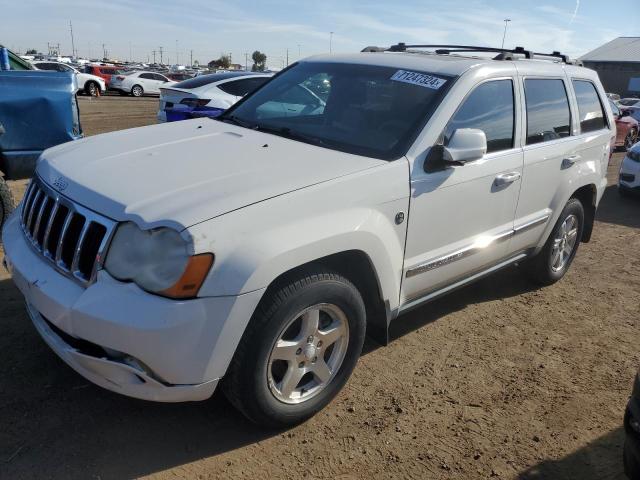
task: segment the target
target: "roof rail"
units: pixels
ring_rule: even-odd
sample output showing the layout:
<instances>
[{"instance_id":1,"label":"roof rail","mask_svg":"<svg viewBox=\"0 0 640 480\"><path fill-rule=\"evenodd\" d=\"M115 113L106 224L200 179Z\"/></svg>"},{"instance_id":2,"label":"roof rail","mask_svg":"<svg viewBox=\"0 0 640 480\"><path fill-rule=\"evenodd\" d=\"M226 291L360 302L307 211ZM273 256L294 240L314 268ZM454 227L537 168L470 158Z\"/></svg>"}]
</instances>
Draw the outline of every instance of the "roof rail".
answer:
<instances>
[{"instance_id":1,"label":"roof rail","mask_svg":"<svg viewBox=\"0 0 640 480\"><path fill-rule=\"evenodd\" d=\"M452 53L499 53L492 59L497 60L514 60L516 55L522 55L528 59L532 59L536 57L551 57L559 60L567 64L582 65L582 62L571 60L568 56L556 51L549 53L544 53L534 52L521 47L517 47L512 49L478 46L462 45L433 45L411 44L399 43L388 48L376 47L370 46L362 50L362 52L382 52L386 51L393 52L405 52L409 49L424 48L429 49L433 49L436 54L445 55Z\"/></svg>"}]
</instances>

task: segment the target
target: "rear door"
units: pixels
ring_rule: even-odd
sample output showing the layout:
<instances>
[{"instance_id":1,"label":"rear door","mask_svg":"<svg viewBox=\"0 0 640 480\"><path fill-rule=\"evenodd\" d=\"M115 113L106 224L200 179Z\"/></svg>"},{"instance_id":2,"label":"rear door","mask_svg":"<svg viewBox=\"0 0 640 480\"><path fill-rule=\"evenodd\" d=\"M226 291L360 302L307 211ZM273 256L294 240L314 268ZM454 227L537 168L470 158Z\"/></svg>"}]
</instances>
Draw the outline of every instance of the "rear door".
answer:
<instances>
[{"instance_id":1,"label":"rear door","mask_svg":"<svg viewBox=\"0 0 640 480\"><path fill-rule=\"evenodd\" d=\"M523 148L524 156L523 177L514 228L515 234L512 240L512 249L517 250L524 250L539 243L554 217L564 206L564 185L568 183L567 176L567 169L576 162L582 161L578 147L584 141L576 135L570 100L571 87L563 71L554 66L549 76L524 75L519 79L525 96ZM534 72L546 66L529 66Z\"/></svg>"}]
</instances>

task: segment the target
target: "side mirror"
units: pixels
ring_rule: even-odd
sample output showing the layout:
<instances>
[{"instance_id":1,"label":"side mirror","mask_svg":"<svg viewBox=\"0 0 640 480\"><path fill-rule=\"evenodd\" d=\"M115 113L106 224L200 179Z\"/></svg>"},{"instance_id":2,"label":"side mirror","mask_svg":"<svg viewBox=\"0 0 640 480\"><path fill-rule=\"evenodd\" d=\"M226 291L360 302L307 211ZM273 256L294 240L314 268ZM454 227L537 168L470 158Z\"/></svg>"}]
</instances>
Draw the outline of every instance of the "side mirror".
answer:
<instances>
[{"instance_id":1,"label":"side mirror","mask_svg":"<svg viewBox=\"0 0 640 480\"><path fill-rule=\"evenodd\" d=\"M443 149L444 156L444 160L456 164L461 164L480 159L487 153L487 142L485 133L481 130L477 129L473 129L461 128L454 131L449 140L448 145Z\"/></svg>"},{"instance_id":2,"label":"side mirror","mask_svg":"<svg viewBox=\"0 0 640 480\"><path fill-rule=\"evenodd\" d=\"M424 163L424 168L425 172L430 173L442 170L453 165L461 166L468 162L480 159L487 153L487 146L486 135L482 130L461 128L454 131L450 138L447 146L440 145L436 145L431 148L427 157Z\"/></svg>"}]
</instances>

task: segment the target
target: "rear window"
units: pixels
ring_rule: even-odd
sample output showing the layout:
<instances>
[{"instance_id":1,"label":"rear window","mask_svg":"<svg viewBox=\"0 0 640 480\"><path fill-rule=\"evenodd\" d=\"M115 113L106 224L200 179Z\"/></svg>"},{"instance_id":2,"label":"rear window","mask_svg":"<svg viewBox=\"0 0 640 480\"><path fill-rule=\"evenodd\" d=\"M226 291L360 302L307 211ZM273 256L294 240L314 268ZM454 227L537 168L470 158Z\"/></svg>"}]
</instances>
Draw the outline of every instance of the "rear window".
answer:
<instances>
[{"instance_id":1,"label":"rear window","mask_svg":"<svg viewBox=\"0 0 640 480\"><path fill-rule=\"evenodd\" d=\"M605 129L607 125L602 105L594 85L589 81L573 80L573 84L578 106L581 132L583 133Z\"/></svg>"},{"instance_id":2,"label":"rear window","mask_svg":"<svg viewBox=\"0 0 640 480\"><path fill-rule=\"evenodd\" d=\"M203 75L190 79L186 80L175 85L176 88L180 88L189 89L196 88L220 81L248 75L246 72L241 72L235 73L229 72L225 73Z\"/></svg>"},{"instance_id":3,"label":"rear window","mask_svg":"<svg viewBox=\"0 0 640 480\"><path fill-rule=\"evenodd\" d=\"M244 96L253 91L266 82L269 78L261 77L256 78L246 78L238 80L226 82L216 86L226 93L236 96Z\"/></svg>"},{"instance_id":4,"label":"rear window","mask_svg":"<svg viewBox=\"0 0 640 480\"><path fill-rule=\"evenodd\" d=\"M525 92L527 116L527 145L556 140L570 135L571 116L567 94L563 81L559 79L525 79Z\"/></svg>"}]
</instances>

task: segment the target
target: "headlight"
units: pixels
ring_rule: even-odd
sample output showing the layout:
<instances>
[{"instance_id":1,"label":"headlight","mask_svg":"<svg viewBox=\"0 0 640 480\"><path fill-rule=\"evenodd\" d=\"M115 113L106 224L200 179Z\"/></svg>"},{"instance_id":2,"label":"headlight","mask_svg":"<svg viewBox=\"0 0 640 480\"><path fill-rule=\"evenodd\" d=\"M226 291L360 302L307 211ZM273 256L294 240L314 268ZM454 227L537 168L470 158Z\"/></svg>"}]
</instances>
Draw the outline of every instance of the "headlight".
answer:
<instances>
[{"instance_id":1,"label":"headlight","mask_svg":"<svg viewBox=\"0 0 640 480\"><path fill-rule=\"evenodd\" d=\"M191 256L189 253L188 244L177 231L169 228L161 228L143 231L132 222L128 222L119 226L114 236L105 261L105 269L115 278L122 281L132 281L145 290L154 293L173 298L190 298L196 296L209 271L213 262L213 254L206 254Z\"/></svg>"},{"instance_id":2,"label":"headlight","mask_svg":"<svg viewBox=\"0 0 640 480\"><path fill-rule=\"evenodd\" d=\"M640 149L635 149L637 150L631 150L627 152L627 157L632 160L636 162L640 162Z\"/></svg>"}]
</instances>

